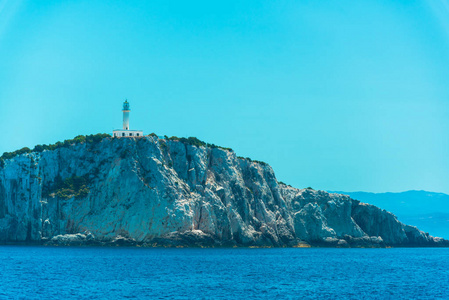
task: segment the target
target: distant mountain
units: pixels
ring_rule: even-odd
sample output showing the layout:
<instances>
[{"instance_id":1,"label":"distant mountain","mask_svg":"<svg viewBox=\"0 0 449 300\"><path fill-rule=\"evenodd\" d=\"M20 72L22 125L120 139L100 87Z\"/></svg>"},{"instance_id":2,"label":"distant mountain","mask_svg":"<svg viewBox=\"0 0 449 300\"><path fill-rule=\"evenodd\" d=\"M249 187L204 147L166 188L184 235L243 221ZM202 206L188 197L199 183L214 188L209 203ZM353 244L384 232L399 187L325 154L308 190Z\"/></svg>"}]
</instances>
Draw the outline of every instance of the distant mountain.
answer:
<instances>
[{"instance_id":1,"label":"distant mountain","mask_svg":"<svg viewBox=\"0 0 449 300\"><path fill-rule=\"evenodd\" d=\"M395 214L401 222L416 226L422 230L436 236L449 238L449 195L442 193L437 193L425 191L409 191L398 193L380 193L358 192L351 192L335 191L338 193L349 195L350 197L379 207Z\"/></svg>"}]
</instances>

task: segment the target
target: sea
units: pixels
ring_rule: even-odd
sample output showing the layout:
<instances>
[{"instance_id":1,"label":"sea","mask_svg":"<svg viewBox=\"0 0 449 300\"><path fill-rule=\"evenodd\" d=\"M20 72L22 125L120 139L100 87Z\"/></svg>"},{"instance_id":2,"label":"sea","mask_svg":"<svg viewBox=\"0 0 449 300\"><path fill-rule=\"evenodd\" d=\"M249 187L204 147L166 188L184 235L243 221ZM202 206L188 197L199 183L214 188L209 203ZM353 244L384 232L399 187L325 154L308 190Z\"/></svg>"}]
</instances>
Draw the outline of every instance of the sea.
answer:
<instances>
[{"instance_id":1,"label":"sea","mask_svg":"<svg viewBox=\"0 0 449 300\"><path fill-rule=\"evenodd\" d=\"M264 249L242 248L209 249L193 248L174 249L162 248L119 248L6 246L0 246L0 299L223 299L449 299L449 249L441 248L336 249L330 248L274 248Z\"/></svg>"}]
</instances>

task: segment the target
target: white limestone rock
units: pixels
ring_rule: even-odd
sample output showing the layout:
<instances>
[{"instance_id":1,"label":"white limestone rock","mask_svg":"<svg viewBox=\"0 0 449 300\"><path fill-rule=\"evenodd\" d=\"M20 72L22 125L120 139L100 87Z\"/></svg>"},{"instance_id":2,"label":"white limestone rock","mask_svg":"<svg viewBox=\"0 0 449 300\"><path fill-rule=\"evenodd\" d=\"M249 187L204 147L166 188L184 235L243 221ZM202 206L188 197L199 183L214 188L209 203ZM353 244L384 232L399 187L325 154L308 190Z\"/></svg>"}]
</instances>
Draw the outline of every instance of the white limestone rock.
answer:
<instances>
[{"instance_id":1,"label":"white limestone rock","mask_svg":"<svg viewBox=\"0 0 449 300\"><path fill-rule=\"evenodd\" d=\"M447 241L434 238L412 227L402 224L391 214L373 206L361 203L346 196L307 189L300 190L277 182L273 170L266 164L236 157L234 152L216 147L194 146L177 140L164 140L149 136L138 138L106 138L97 143L82 143L39 153L22 154L6 161L0 169L0 243L41 242L63 245L85 244L187 246L293 246L304 243L339 247L381 245L444 245ZM64 190L56 183L83 177L88 190L84 194L74 190Z\"/></svg>"}]
</instances>

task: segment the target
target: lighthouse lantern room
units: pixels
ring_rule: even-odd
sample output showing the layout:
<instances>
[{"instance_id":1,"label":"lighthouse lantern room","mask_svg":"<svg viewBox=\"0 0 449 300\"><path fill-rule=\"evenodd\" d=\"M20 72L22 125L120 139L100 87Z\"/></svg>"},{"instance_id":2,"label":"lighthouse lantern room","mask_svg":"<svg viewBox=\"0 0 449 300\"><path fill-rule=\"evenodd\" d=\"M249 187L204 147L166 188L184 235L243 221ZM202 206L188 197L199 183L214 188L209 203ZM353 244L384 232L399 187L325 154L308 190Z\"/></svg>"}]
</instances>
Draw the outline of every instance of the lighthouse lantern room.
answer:
<instances>
[{"instance_id":1,"label":"lighthouse lantern room","mask_svg":"<svg viewBox=\"0 0 449 300\"><path fill-rule=\"evenodd\" d=\"M141 130L130 130L129 127L129 122L130 106L129 101L125 100L122 111L123 111L123 128L122 130L118 129L117 130L113 130L113 136L116 137L142 137L143 135L143 131Z\"/></svg>"}]
</instances>

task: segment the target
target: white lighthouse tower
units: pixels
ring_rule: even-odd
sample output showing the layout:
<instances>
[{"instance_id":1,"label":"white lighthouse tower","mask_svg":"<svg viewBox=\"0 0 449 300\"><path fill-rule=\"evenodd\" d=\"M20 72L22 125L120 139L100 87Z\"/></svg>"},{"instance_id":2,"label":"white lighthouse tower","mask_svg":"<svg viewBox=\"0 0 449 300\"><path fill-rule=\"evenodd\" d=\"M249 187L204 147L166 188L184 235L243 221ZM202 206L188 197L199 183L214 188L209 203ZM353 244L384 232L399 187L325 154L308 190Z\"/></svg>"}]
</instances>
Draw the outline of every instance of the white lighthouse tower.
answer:
<instances>
[{"instance_id":1,"label":"white lighthouse tower","mask_svg":"<svg viewBox=\"0 0 449 300\"><path fill-rule=\"evenodd\" d=\"M123 110L122 108L123 114L123 130L129 130L129 114L130 110L129 103L126 99L125 102L123 104Z\"/></svg>"},{"instance_id":2,"label":"white lighthouse tower","mask_svg":"<svg viewBox=\"0 0 449 300\"><path fill-rule=\"evenodd\" d=\"M123 128L122 130L118 129L113 131L113 136L116 137L142 137L143 135L143 131L141 130L130 130L129 127L129 122L130 106L129 102L126 100L124 101L122 110L123 114Z\"/></svg>"}]
</instances>

